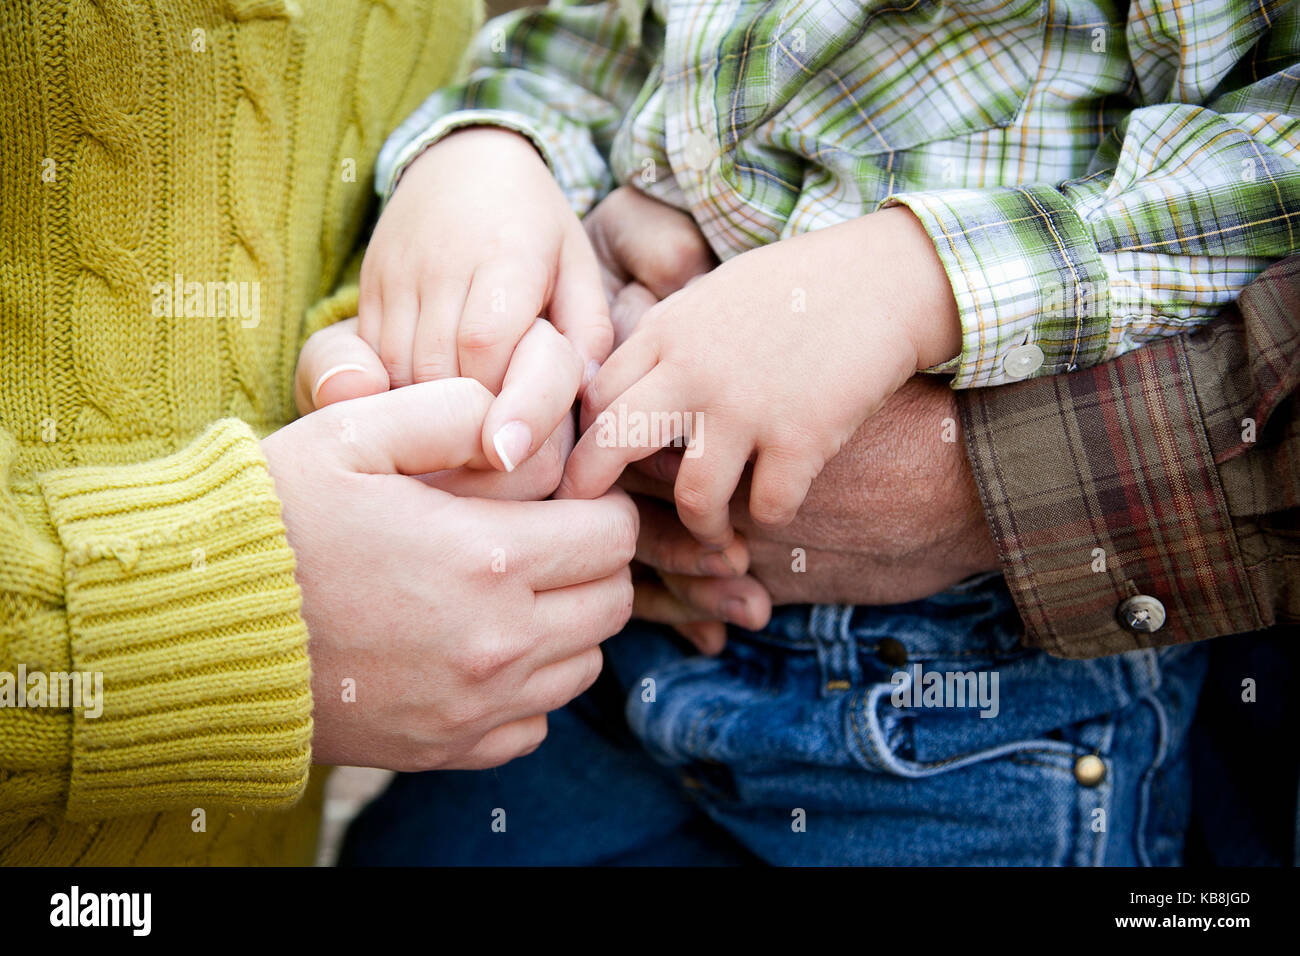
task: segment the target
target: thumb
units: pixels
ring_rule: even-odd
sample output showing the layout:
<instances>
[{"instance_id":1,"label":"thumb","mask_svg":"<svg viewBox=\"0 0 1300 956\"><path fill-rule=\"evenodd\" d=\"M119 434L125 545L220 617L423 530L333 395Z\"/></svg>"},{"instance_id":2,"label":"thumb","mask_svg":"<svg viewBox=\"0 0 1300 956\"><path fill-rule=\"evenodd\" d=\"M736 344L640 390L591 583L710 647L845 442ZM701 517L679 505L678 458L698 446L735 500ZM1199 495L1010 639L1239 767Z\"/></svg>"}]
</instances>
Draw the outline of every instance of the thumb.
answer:
<instances>
[{"instance_id":1,"label":"thumb","mask_svg":"<svg viewBox=\"0 0 1300 956\"><path fill-rule=\"evenodd\" d=\"M317 420L327 427L332 424L340 438L344 465L359 473L421 475L465 466L482 469L490 467L481 447L480 434L493 394L473 378L450 378L421 383L332 405L303 421Z\"/></svg>"},{"instance_id":2,"label":"thumb","mask_svg":"<svg viewBox=\"0 0 1300 956\"><path fill-rule=\"evenodd\" d=\"M387 391L390 383L382 361L370 345L357 334L357 318L349 318L318 331L307 340L301 352L295 376L295 399L299 412L304 415L330 404Z\"/></svg>"},{"instance_id":3,"label":"thumb","mask_svg":"<svg viewBox=\"0 0 1300 956\"><path fill-rule=\"evenodd\" d=\"M528 458L571 412L582 376L582 363L572 345L547 321L538 319L515 347L502 387L485 422L483 440L484 450L497 467L509 472Z\"/></svg>"}]
</instances>

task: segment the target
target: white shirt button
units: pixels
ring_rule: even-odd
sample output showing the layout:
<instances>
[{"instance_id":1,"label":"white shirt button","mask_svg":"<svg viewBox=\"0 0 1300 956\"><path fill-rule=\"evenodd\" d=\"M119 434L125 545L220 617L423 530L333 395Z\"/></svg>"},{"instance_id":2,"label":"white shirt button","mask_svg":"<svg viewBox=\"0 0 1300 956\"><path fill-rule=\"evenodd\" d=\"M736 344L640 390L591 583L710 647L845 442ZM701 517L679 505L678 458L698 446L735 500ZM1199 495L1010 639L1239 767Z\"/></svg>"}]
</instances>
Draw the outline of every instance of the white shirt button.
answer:
<instances>
[{"instance_id":1,"label":"white shirt button","mask_svg":"<svg viewBox=\"0 0 1300 956\"><path fill-rule=\"evenodd\" d=\"M1152 633L1159 630L1164 625L1166 618L1166 609L1160 600L1150 595L1139 594L1128 598L1118 606L1117 615L1122 625L1133 633Z\"/></svg>"},{"instance_id":2,"label":"white shirt button","mask_svg":"<svg viewBox=\"0 0 1300 956\"><path fill-rule=\"evenodd\" d=\"M1034 373L1043 365L1045 357L1041 348L1033 344L1025 344L1011 349L1004 358L1004 370L1008 377L1015 379L1023 379Z\"/></svg>"},{"instance_id":3,"label":"white shirt button","mask_svg":"<svg viewBox=\"0 0 1300 956\"><path fill-rule=\"evenodd\" d=\"M688 166L697 171L703 171L707 169L715 157L716 153L713 143L708 136L701 132L694 132L687 137L684 144L684 157Z\"/></svg>"}]
</instances>

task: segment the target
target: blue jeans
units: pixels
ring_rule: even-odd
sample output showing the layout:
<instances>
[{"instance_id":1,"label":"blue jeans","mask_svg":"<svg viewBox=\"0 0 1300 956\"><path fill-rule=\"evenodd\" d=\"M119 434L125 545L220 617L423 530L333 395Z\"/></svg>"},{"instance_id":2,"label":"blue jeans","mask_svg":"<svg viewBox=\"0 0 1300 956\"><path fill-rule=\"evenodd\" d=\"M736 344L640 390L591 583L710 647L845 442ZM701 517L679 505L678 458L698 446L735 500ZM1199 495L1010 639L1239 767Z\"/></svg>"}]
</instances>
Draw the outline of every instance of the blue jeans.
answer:
<instances>
[{"instance_id":1,"label":"blue jeans","mask_svg":"<svg viewBox=\"0 0 1300 956\"><path fill-rule=\"evenodd\" d=\"M731 864L735 863L903 865L1174 865L1181 861L1190 800L1186 740L1207 659L1203 644L1137 651L1092 661L1065 661L1020 646L1021 623L1000 576L990 576L922 601L886 607L816 605L781 607L761 634L732 629L726 651L716 659L693 655L665 629L636 621L606 644L607 671L594 689L551 717L551 734L538 752L492 771L403 775L358 817L348 833L341 864Z\"/></svg>"}]
</instances>

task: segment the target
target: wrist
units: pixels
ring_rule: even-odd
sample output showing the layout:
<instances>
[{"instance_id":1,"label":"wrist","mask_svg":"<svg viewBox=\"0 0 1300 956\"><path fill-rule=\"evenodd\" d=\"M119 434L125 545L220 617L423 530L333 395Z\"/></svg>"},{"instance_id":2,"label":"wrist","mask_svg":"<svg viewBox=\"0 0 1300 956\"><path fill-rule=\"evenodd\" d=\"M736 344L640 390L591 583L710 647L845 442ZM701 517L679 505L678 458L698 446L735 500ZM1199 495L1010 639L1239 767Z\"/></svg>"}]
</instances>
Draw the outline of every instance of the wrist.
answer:
<instances>
[{"instance_id":1,"label":"wrist","mask_svg":"<svg viewBox=\"0 0 1300 956\"><path fill-rule=\"evenodd\" d=\"M425 152L452 142L462 145L473 144L474 148L483 148L495 153L499 151L533 156L545 162L544 158L534 142L526 135L508 127L486 124L456 127L427 148Z\"/></svg>"},{"instance_id":2,"label":"wrist","mask_svg":"<svg viewBox=\"0 0 1300 956\"><path fill-rule=\"evenodd\" d=\"M899 316L916 351L916 371L921 371L944 363L959 356L962 346L962 330L959 311L947 272L930 236L914 213L905 206L894 206L872 213L866 220L878 219L884 238L883 247L891 267L891 274L906 277L902 290Z\"/></svg>"},{"instance_id":3,"label":"wrist","mask_svg":"<svg viewBox=\"0 0 1300 956\"><path fill-rule=\"evenodd\" d=\"M481 162L489 164L539 162L546 169L546 160L532 141L525 135L504 127L489 125L473 125L455 128L424 148L407 164L394 186L394 191L410 178L420 176L422 171L434 168L436 162L454 150L473 151L483 158ZM441 176L446 174L440 170L429 175Z\"/></svg>"}]
</instances>

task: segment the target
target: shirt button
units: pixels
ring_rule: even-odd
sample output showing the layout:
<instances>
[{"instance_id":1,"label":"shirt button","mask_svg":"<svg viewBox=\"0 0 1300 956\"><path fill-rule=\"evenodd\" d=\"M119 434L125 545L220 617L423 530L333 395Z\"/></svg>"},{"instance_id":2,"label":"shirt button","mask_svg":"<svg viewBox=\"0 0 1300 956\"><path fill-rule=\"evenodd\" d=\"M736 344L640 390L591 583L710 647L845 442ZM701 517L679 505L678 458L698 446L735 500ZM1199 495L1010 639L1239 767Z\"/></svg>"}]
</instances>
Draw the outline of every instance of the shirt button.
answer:
<instances>
[{"instance_id":1,"label":"shirt button","mask_svg":"<svg viewBox=\"0 0 1300 956\"><path fill-rule=\"evenodd\" d=\"M908 657L905 646L899 641L893 638L884 638L877 644L877 656L885 664L896 667L901 667L907 663Z\"/></svg>"},{"instance_id":2,"label":"shirt button","mask_svg":"<svg viewBox=\"0 0 1300 956\"><path fill-rule=\"evenodd\" d=\"M713 144L707 135L701 132L696 132L691 134L686 138L684 146L684 157L688 166L697 171L704 171L709 167L715 155Z\"/></svg>"},{"instance_id":3,"label":"shirt button","mask_svg":"<svg viewBox=\"0 0 1300 956\"><path fill-rule=\"evenodd\" d=\"M1074 774L1079 784L1086 787L1096 787L1105 779L1106 769L1104 762L1096 755L1089 754L1079 757L1076 761L1074 767Z\"/></svg>"},{"instance_id":4,"label":"shirt button","mask_svg":"<svg viewBox=\"0 0 1300 956\"><path fill-rule=\"evenodd\" d=\"M1160 629L1166 621L1166 610L1161 601L1149 595L1138 595L1127 598L1118 606L1117 615L1121 624L1130 631L1136 633L1151 633Z\"/></svg>"},{"instance_id":5,"label":"shirt button","mask_svg":"<svg viewBox=\"0 0 1300 956\"><path fill-rule=\"evenodd\" d=\"M1011 349L1004 358L1004 371L1011 379L1023 379L1036 371L1044 364L1045 357L1041 348L1033 344L1025 344Z\"/></svg>"}]
</instances>

